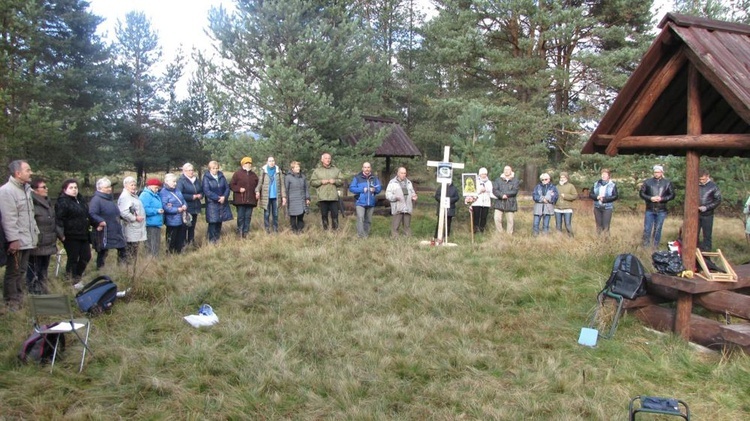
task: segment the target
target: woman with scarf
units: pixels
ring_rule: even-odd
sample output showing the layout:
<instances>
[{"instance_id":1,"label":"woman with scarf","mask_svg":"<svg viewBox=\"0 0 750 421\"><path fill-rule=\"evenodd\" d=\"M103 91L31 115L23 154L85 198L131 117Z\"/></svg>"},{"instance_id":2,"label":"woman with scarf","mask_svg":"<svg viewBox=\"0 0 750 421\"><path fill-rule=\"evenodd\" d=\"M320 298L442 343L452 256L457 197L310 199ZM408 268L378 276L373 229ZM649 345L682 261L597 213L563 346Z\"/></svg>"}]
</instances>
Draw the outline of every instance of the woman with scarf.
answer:
<instances>
[{"instance_id":1,"label":"woman with scarf","mask_svg":"<svg viewBox=\"0 0 750 421\"><path fill-rule=\"evenodd\" d=\"M540 232L540 223L543 234L549 234L549 224L551 216L554 212L554 206L560 196L555 186L550 183L550 175L544 172L540 177L540 182L535 188L532 194L534 205L533 211L534 215L533 226L533 235L538 236Z\"/></svg>"},{"instance_id":2,"label":"woman with scarf","mask_svg":"<svg viewBox=\"0 0 750 421\"><path fill-rule=\"evenodd\" d=\"M618 194L616 184L610 179L611 171L605 168L600 171L601 179L595 182L588 196L594 201L594 215L596 224L597 234L605 233L609 233L614 204L613 202L618 199Z\"/></svg>"}]
</instances>

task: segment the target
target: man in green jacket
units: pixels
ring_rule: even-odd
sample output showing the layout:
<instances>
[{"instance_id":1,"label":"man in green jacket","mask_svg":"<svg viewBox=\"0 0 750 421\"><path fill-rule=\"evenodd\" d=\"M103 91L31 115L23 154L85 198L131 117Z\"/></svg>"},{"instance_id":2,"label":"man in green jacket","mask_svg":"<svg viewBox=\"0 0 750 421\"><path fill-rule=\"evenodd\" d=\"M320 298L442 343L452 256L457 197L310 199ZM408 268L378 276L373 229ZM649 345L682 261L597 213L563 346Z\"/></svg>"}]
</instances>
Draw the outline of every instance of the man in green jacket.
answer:
<instances>
[{"instance_id":1,"label":"man in green jacket","mask_svg":"<svg viewBox=\"0 0 750 421\"><path fill-rule=\"evenodd\" d=\"M331 226L334 231L338 229L338 205L339 196L338 189L343 185L343 181L340 169L333 165L331 154L326 152L321 155L321 162L312 173L310 181L310 185L317 189L318 204L321 214L323 230L327 230L329 225L328 215L330 212L331 222Z\"/></svg>"}]
</instances>

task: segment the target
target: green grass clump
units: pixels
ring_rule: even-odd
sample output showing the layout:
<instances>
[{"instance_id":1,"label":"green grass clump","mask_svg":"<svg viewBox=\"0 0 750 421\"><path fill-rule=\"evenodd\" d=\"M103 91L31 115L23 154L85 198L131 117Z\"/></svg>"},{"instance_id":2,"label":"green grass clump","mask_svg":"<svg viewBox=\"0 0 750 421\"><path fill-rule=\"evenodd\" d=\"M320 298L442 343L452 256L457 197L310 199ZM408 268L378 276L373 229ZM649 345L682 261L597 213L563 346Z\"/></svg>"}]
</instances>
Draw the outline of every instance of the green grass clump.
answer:
<instances>
[{"instance_id":1,"label":"green grass clump","mask_svg":"<svg viewBox=\"0 0 750 421\"><path fill-rule=\"evenodd\" d=\"M317 214L308 216L308 231L300 237L287 232L267 237L255 224L250 239L238 240L227 223L221 244L150 260L142 255L135 271L117 267L112 255L106 270L122 289L132 286L131 296L116 303L111 313L94 318L91 336L92 356L88 358L82 374L77 373L78 346L69 339L69 348L50 375L47 367L20 364L15 354L30 330L28 312L6 313L0 326L0 419L451 419L625 419L629 398L640 394L677 397L689 403L695 419L745 419L750 408L749 359L742 353L701 353L679 338L646 330L633 316L625 316L615 337L588 349L577 344L578 334L594 308L595 297L607 279L615 254L632 252L649 267L649 252L639 248L642 216L616 212L610 238L595 237L591 212L581 211L574 216L576 238L554 235L532 239L529 213L518 213L515 236L494 233L494 224L472 244L464 208L454 223L454 247L422 247L417 244L433 235L435 217L432 203L417 210L412 238L389 239L389 218L376 216L370 239L357 240L352 217L346 219L339 234L321 232ZM747 261L747 247L733 220L716 218L714 242L734 264ZM181 317L195 312L202 303L211 303L221 322L210 328L193 329ZM665 225L664 240L675 238L680 220L670 217ZM53 290L73 294L71 286L52 277ZM206 230L200 220L199 233L202 239Z\"/></svg>"}]
</instances>

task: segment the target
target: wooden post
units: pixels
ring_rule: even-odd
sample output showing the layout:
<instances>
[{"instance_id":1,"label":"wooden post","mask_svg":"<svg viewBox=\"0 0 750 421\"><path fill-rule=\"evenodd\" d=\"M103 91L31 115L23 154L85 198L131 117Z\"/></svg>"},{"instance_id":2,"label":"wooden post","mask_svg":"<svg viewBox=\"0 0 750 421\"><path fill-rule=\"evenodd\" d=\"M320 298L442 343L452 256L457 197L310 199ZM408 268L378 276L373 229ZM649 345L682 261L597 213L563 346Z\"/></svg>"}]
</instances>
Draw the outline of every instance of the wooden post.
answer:
<instances>
[{"instance_id":1,"label":"wooden post","mask_svg":"<svg viewBox=\"0 0 750 421\"><path fill-rule=\"evenodd\" d=\"M685 198L682 237L682 257L684 268L695 271L696 253L698 238L699 177L700 155L696 150L688 149L686 156ZM688 92L687 129L688 135L700 135L702 131L702 121L700 95L700 75L697 69L691 64L688 71Z\"/></svg>"}]
</instances>

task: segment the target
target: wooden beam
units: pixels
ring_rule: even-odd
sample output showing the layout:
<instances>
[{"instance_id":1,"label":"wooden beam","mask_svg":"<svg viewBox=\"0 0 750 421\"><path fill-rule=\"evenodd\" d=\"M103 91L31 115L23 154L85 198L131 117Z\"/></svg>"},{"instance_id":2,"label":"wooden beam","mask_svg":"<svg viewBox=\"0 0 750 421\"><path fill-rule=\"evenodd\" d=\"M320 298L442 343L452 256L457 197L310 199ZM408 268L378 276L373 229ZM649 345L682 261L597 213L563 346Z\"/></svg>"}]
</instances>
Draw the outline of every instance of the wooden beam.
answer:
<instances>
[{"instance_id":1,"label":"wooden beam","mask_svg":"<svg viewBox=\"0 0 750 421\"><path fill-rule=\"evenodd\" d=\"M750 296L730 291L718 291L694 296L694 303L699 305L709 310L723 314L725 313L746 319L750 319Z\"/></svg>"},{"instance_id":2,"label":"wooden beam","mask_svg":"<svg viewBox=\"0 0 750 421\"><path fill-rule=\"evenodd\" d=\"M725 149L729 150L742 149L750 149L750 134L705 134L701 135L646 136L629 136L621 139L618 144L618 149L693 149Z\"/></svg>"},{"instance_id":3,"label":"wooden beam","mask_svg":"<svg viewBox=\"0 0 750 421\"><path fill-rule=\"evenodd\" d=\"M722 346L724 342L721 330L721 325L719 322L696 315L691 315L689 320L690 328L690 341L714 348ZM639 320L655 329L666 332L672 331L672 327L675 319L674 312L670 309L657 306L649 306L635 310L633 313Z\"/></svg>"},{"instance_id":4,"label":"wooden beam","mask_svg":"<svg viewBox=\"0 0 750 421\"><path fill-rule=\"evenodd\" d=\"M615 134L615 138L610 142L606 149L606 154L612 156L617 155L618 145L620 139L630 136L646 116L660 96L669 85L687 61L683 49L679 49L667 62L663 67L661 72L657 74L645 84L643 89L639 93L631 102L633 105L626 115L624 121Z\"/></svg>"}]
</instances>

